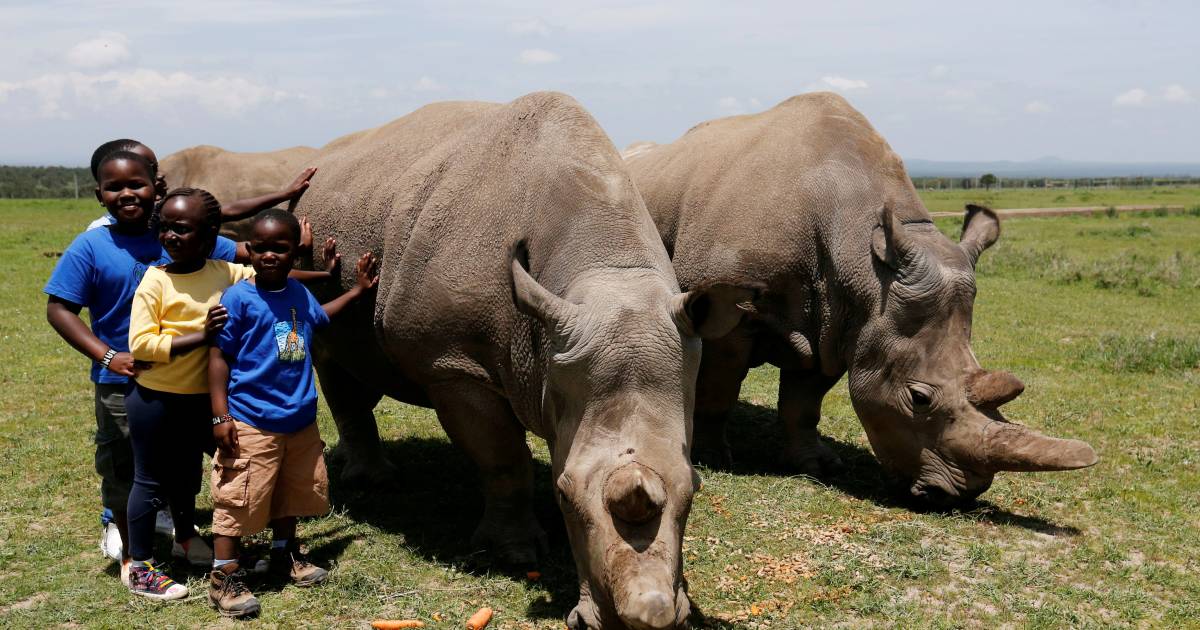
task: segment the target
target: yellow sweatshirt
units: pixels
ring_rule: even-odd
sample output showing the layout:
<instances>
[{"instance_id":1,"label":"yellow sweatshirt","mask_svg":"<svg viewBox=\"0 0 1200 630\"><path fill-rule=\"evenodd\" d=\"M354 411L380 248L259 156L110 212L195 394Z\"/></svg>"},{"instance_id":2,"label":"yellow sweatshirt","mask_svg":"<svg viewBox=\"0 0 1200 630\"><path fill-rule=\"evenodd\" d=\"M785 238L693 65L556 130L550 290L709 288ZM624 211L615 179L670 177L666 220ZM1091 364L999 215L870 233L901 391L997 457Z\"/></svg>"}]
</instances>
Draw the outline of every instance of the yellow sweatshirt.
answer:
<instances>
[{"instance_id":1,"label":"yellow sweatshirt","mask_svg":"<svg viewBox=\"0 0 1200 630\"><path fill-rule=\"evenodd\" d=\"M223 291L242 279L254 277L253 267L211 259L197 272L181 274L169 273L161 267L152 267L147 270L135 293L130 317L129 346L135 360L151 362L155 365L135 378L140 385L158 391L182 394L208 393L207 370L207 346L171 357L172 337L203 331L209 308L218 303Z\"/></svg>"}]
</instances>

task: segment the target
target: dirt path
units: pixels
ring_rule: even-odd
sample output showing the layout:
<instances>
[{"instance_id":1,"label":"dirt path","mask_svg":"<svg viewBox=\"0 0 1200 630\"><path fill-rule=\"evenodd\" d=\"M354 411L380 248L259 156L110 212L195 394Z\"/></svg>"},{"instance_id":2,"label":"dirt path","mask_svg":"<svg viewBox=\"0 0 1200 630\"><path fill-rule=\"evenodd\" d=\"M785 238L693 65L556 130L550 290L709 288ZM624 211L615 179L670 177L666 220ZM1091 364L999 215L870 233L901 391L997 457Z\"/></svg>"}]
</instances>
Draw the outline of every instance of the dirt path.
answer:
<instances>
[{"instance_id":1,"label":"dirt path","mask_svg":"<svg viewBox=\"0 0 1200 630\"><path fill-rule=\"evenodd\" d=\"M996 209L997 214L1003 218L1032 217L1047 217L1105 213L1111 208L1120 213L1151 211L1161 208L1172 214L1183 212L1186 208L1181 205L1121 205L1116 206L1061 207L1049 208ZM962 216L962 212L931 212L931 216L936 218L943 217L957 217Z\"/></svg>"}]
</instances>

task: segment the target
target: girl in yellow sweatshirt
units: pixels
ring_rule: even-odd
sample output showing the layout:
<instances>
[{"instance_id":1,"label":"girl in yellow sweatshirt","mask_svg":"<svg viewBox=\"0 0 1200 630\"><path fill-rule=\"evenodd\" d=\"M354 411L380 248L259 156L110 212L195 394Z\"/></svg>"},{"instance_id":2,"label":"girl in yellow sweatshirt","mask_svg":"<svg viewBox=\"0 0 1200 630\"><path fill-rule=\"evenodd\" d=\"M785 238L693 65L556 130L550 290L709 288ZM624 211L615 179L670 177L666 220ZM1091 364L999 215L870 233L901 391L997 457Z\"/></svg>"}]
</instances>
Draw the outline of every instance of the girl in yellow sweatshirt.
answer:
<instances>
[{"instance_id":1,"label":"girl in yellow sweatshirt","mask_svg":"<svg viewBox=\"0 0 1200 630\"><path fill-rule=\"evenodd\" d=\"M135 294L130 316L129 347L139 369L125 396L134 456L134 482L128 505L130 555L132 559L130 590L153 599L176 599L187 595L186 587L176 583L158 569L153 556L155 513L163 506L170 505L177 537L172 554L200 567L212 562L212 549L194 532L195 498L200 489L203 452L212 452L212 435L207 377L208 342L223 326L227 315L218 301L224 289L255 274L252 267L209 258L220 228L220 204L208 191L182 187L166 194L159 208L159 239L172 261L164 266L147 268ZM295 272L302 279L329 278L329 272ZM332 240L326 243L326 262L336 264Z\"/></svg>"}]
</instances>

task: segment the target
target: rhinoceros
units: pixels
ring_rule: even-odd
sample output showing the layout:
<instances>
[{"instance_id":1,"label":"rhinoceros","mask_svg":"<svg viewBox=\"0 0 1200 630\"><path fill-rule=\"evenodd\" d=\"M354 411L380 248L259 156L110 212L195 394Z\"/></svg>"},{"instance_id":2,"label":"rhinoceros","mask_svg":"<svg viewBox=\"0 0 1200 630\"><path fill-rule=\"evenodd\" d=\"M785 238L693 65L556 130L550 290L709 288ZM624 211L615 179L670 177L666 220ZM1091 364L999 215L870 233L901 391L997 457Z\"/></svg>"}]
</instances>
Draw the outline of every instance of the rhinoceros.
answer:
<instances>
[{"instance_id":1,"label":"rhinoceros","mask_svg":"<svg viewBox=\"0 0 1200 630\"><path fill-rule=\"evenodd\" d=\"M544 535L532 511L532 465L526 430L548 441L557 496L578 570L581 599L567 619L572 628L673 628L685 623L690 605L683 586L680 544L697 478L688 458L695 375L700 362L700 336L719 337L736 325L755 288L717 284L681 294L666 251L617 152L593 118L568 95L535 92L506 104L447 102L429 105L381 127L332 142L311 160L318 170L296 212L310 217L317 242L333 235L346 261L371 250L381 261L377 297L352 309L317 337L316 363L321 386L337 425L349 480L395 476L381 449L373 409L383 396L434 409L449 438L479 466L486 506L473 540L515 563L533 562ZM343 268L341 282L348 286L352 270Z\"/></svg>"},{"instance_id":2,"label":"rhinoceros","mask_svg":"<svg viewBox=\"0 0 1200 630\"><path fill-rule=\"evenodd\" d=\"M754 314L721 339L705 341L697 388L694 455L725 465L731 460L724 428L748 369L767 362L781 368L777 411L786 437L782 458L806 474L829 474L841 464L817 431L823 395L847 372L851 400L877 458L916 496L939 503L971 499L986 491L998 471L1072 470L1096 464L1094 449L1082 441L1051 438L1006 420L997 407L1021 394L1024 385L1010 373L982 370L970 346L977 258L1000 237L997 214L976 205L967 207L959 243L951 242L934 225L898 157L864 117L843 98L830 92L797 95L762 113L724 118L698 124L672 144L630 147L626 161L670 254L683 289L719 282L761 282L767 286Z\"/></svg>"}]
</instances>

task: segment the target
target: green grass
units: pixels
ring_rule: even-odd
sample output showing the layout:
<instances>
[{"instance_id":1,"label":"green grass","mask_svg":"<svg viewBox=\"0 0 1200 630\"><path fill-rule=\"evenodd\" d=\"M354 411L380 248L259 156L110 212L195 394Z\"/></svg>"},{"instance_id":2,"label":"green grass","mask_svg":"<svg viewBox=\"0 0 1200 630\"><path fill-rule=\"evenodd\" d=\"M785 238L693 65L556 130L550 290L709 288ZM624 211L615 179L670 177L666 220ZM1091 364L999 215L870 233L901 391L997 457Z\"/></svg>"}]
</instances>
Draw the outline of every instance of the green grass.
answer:
<instances>
[{"instance_id":1,"label":"green grass","mask_svg":"<svg viewBox=\"0 0 1200 630\"><path fill-rule=\"evenodd\" d=\"M880 627L1196 627L1200 610L1200 529L1195 503L1200 481L1200 369L1200 294L1194 268L1200 253L1200 219L1189 215L1122 217L1017 219L1006 224L1001 242L980 259L973 348L984 366L1011 370L1025 380L1027 392L1005 408L1009 417L1050 433L1090 440L1102 458L1098 467L1071 473L1003 474L975 508L944 513L917 511L889 495L841 383L827 397L822 428L849 466L845 475L823 481L792 476L774 466L779 440L774 414L777 371L756 369L745 384L731 438L739 463L733 472L705 470L685 538L686 570L692 596L713 628ZM316 559L334 568L330 583L313 591L275 585L262 589L263 618L239 624L219 621L204 603L201 576L190 576L193 598L162 606L134 599L123 590L97 551L98 479L92 470L93 413L85 361L56 337L44 321L43 285L60 250L98 211L93 202L0 202L0 292L0 380L4 384L0 424L0 623L4 627L361 627L373 617L420 617L434 627L461 628L465 617L485 603L497 609L494 628L562 628L561 619L575 602L574 570L552 498L545 445L531 438L537 457L538 511L554 549L536 583L505 573L464 546L480 512L471 466L449 445L431 412L385 401L379 411L381 433L404 475L395 488L367 493L335 484L333 513L301 524ZM324 406L320 426L331 446L338 437ZM956 220L938 221L947 234L958 232ZM211 505L207 491L198 499L205 514Z\"/></svg>"},{"instance_id":2,"label":"green grass","mask_svg":"<svg viewBox=\"0 0 1200 630\"><path fill-rule=\"evenodd\" d=\"M1189 208L1200 206L1200 185L1150 188L1117 188L1067 189L1011 188L999 190L920 190L919 194L929 210L933 212L960 212L967 203L977 203L997 209L1020 208L1042 208L1092 206L1106 207L1127 205L1182 206Z\"/></svg>"}]
</instances>

